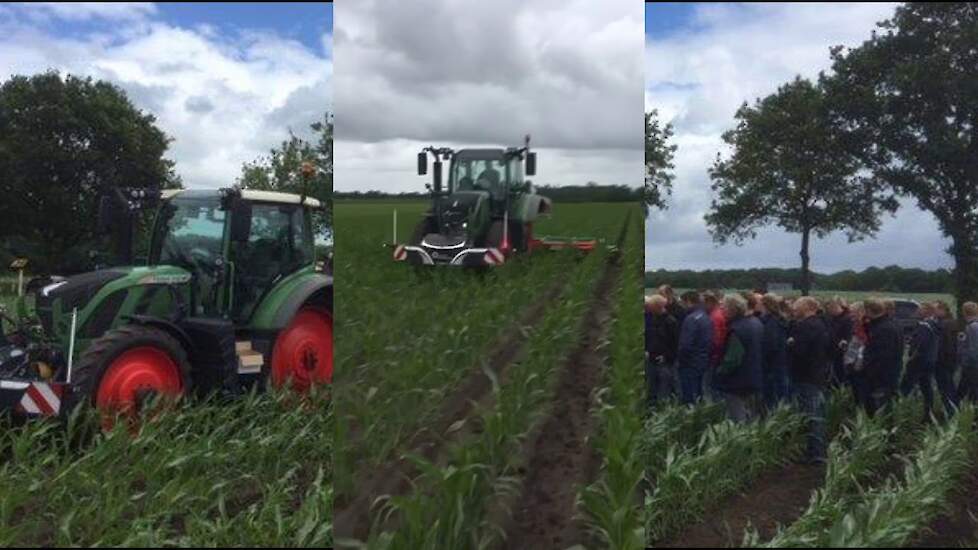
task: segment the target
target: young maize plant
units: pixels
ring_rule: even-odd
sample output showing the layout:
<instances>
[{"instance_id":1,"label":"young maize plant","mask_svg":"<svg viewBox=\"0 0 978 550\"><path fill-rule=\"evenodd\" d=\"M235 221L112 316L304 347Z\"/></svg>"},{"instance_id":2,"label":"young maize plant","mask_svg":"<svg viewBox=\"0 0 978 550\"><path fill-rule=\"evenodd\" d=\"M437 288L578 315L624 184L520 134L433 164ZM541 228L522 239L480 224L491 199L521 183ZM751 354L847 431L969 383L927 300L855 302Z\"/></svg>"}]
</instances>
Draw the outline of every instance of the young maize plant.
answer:
<instances>
[{"instance_id":1,"label":"young maize plant","mask_svg":"<svg viewBox=\"0 0 978 550\"><path fill-rule=\"evenodd\" d=\"M768 469L799 457L803 449L805 420L801 415L784 406L764 419L742 424L725 421L708 427L694 448L678 452L674 445L667 454L663 470L656 478L654 490L647 500L647 531L650 542L661 540L674 534L684 526L700 519L712 503L733 494Z\"/></svg>"},{"instance_id":2,"label":"young maize plant","mask_svg":"<svg viewBox=\"0 0 978 550\"><path fill-rule=\"evenodd\" d=\"M579 335L579 321L585 310L604 259L603 254L591 254L577 270L570 273L566 297L548 310L534 327L520 364L509 370L505 380L497 381L492 408L483 411L474 424L480 427L477 433L452 445L446 465L433 464L417 459L423 471L413 482L415 489L407 495L391 497L384 504L368 546L379 548L479 548L499 543L502 536L499 520L507 515L506 511L496 509L496 503L506 502L519 492L517 471L523 464L520 447L552 398L553 381L564 357ZM394 521L396 530L384 531L390 520Z\"/></svg>"},{"instance_id":3,"label":"young maize plant","mask_svg":"<svg viewBox=\"0 0 978 550\"><path fill-rule=\"evenodd\" d=\"M39 421L15 428L0 420L0 527L0 546L121 546L144 547L179 546L207 547L212 546L332 546L332 484L333 416L327 395L313 396L297 408L294 394L249 395L228 403L197 403L180 405L145 422L135 436L120 423L113 432L100 433L98 415L80 409L64 424Z\"/></svg>"},{"instance_id":4,"label":"young maize plant","mask_svg":"<svg viewBox=\"0 0 978 550\"><path fill-rule=\"evenodd\" d=\"M622 278L616 292L616 309L612 333L610 362L605 386L597 393L598 404L594 412L599 418L599 432L592 442L602 457L602 467L598 479L583 489L578 496L578 508L584 511L596 545L605 548L628 550L645 548L645 530L640 489L645 470L645 464L641 450L643 429L640 413L645 402L642 340L634 337L644 329L644 318L634 306L642 288L641 271L642 247L626 245ZM636 226L630 234L631 240L642 239L642 229Z\"/></svg>"},{"instance_id":5,"label":"young maize plant","mask_svg":"<svg viewBox=\"0 0 978 550\"><path fill-rule=\"evenodd\" d=\"M777 548L811 547L829 526L840 519L859 497L864 486L882 476L886 467L894 461L894 455L912 447L919 433L919 399L899 399L887 412L871 418L861 411L854 418L851 425L843 425L837 437L831 441L824 485L815 492L808 507L800 517L768 541L761 541L756 530L749 530L746 534L742 546Z\"/></svg>"},{"instance_id":6,"label":"young maize plant","mask_svg":"<svg viewBox=\"0 0 978 550\"><path fill-rule=\"evenodd\" d=\"M946 425L930 427L924 437L921 449L906 466L901 479L891 477L882 485L867 493L861 501L827 530L818 545L837 547L897 547L905 545L932 520L941 513L956 485L970 469L973 456L978 447L978 432L975 427L975 407L966 403Z\"/></svg>"}]
</instances>

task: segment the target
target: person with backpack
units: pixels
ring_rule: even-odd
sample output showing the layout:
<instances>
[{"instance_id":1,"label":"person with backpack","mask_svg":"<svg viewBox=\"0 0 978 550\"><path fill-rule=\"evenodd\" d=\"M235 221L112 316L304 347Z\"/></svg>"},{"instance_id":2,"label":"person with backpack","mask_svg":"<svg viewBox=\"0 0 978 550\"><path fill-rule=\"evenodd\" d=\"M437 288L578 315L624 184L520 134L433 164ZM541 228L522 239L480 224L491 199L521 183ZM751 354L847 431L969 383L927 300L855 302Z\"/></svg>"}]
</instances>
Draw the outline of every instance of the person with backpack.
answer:
<instances>
[{"instance_id":1,"label":"person with backpack","mask_svg":"<svg viewBox=\"0 0 978 550\"><path fill-rule=\"evenodd\" d=\"M746 301L738 295L729 295L723 299L723 312L726 320L727 334L721 358L715 368L713 380L716 391L720 393L727 405L728 418L736 422L746 422L752 418L755 401L762 388L763 337L764 327L760 320L748 310Z\"/></svg>"}]
</instances>

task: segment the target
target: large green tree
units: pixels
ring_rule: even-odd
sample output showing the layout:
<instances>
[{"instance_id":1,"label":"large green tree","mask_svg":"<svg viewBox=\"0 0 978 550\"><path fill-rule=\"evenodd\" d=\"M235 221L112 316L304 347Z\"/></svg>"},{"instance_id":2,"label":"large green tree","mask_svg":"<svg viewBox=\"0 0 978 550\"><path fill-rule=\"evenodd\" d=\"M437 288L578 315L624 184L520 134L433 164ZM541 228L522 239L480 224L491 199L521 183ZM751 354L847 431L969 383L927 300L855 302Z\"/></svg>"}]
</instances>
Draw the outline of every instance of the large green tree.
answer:
<instances>
[{"instance_id":1,"label":"large green tree","mask_svg":"<svg viewBox=\"0 0 978 550\"><path fill-rule=\"evenodd\" d=\"M293 193L299 194L305 192L328 206L326 215L317 217L317 232L322 236L330 235L329 214L332 210L333 168L333 123L332 116L326 112L321 120L315 122L310 125L315 137L314 142L301 138L290 132L290 137L275 148L271 149L268 155L244 164L238 183L242 188ZM302 169L305 163L311 164L314 169L312 176L307 181Z\"/></svg>"},{"instance_id":2,"label":"large green tree","mask_svg":"<svg viewBox=\"0 0 978 550\"><path fill-rule=\"evenodd\" d=\"M908 3L897 8L894 17L879 24L880 29L861 45L852 49L837 47L832 50L833 72L822 79L830 98L837 124L854 140L864 166L901 195L912 197L921 208L932 213L951 242L949 253L955 258L955 283L958 302L978 299L978 5L963 3Z\"/></svg>"},{"instance_id":3,"label":"large green tree","mask_svg":"<svg viewBox=\"0 0 978 550\"><path fill-rule=\"evenodd\" d=\"M29 76L14 76L0 85L0 246L12 253L30 257L33 271L75 271L90 268L89 252L107 245L94 232L98 199L101 194L115 188L143 188L180 185L171 161L164 157L170 139L155 125L155 118L137 109L121 89L107 82L51 72Z\"/></svg>"},{"instance_id":4,"label":"large green tree","mask_svg":"<svg viewBox=\"0 0 978 550\"><path fill-rule=\"evenodd\" d=\"M801 237L801 291L806 295L811 287L810 262L811 237L822 238L835 231L844 231L851 242L873 234L879 229L881 212L893 212L898 206L893 196L881 191L872 177L860 172L858 160L850 153L848 143L831 124L826 114L826 100L822 89L807 80L798 78L750 106L745 102L736 113L737 127L724 133L723 140L732 148L732 154L724 160L720 155L709 171L714 195L710 210L705 217L714 240L722 244L730 241L739 242L756 237L756 230L773 224Z\"/></svg>"},{"instance_id":5,"label":"large green tree","mask_svg":"<svg viewBox=\"0 0 978 550\"><path fill-rule=\"evenodd\" d=\"M657 110L645 114L645 208L655 208L664 209L666 205L666 197L671 194L672 184L674 177L673 171L674 167L673 160L677 146L669 142L673 135L673 129L671 124L662 124L658 119Z\"/></svg>"}]
</instances>

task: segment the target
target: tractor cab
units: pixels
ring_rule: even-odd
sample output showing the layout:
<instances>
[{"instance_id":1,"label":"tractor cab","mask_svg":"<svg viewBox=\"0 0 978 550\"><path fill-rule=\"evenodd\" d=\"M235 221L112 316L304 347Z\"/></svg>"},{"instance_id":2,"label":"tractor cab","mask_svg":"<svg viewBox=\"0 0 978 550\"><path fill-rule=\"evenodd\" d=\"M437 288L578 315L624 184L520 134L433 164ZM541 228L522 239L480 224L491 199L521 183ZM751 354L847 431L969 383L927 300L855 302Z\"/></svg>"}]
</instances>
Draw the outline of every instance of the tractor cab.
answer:
<instances>
[{"instance_id":1,"label":"tractor cab","mask_svg":"<svg viewBox=\"0 0 978 550\"><path fill-rule=\"evenodd\" d=\"M194 316L228 318L239 323L247 322L262 299L278 280L315 262L314 236L312 229L311 208L319 208L319 203L312 199L299 200L298 196L244 190L202 191L189 191L166 192L155 222L150 255L150 266L170 265L182 268L189 272L197 283L193 285L192 312Z\"/></svg>"}]
</instances>

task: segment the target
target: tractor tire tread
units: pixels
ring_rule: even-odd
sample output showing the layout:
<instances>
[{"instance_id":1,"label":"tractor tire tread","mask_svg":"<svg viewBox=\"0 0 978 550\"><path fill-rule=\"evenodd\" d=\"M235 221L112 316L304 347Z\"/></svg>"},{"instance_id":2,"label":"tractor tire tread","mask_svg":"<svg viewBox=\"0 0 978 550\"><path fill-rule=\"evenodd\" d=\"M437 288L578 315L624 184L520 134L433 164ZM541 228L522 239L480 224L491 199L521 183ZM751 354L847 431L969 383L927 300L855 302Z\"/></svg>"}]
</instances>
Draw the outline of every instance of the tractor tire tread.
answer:
<instances>
[{"instance_id":1,"label":"tractor tire tread","mask_svg":"<svg viewBox=\"0 0 978 550\"><path fill-rule=\"evenodd\" d=\"M70 414L79 404L92 405L101 379L113 360L127 350L138 345L150 345L161 348L168 353L180 369L185 395L189 394L192 384L190 365L186 351L177 339L158 328L134 324L129 324L111 330L91 344L74 364L72 389L62 411Z\"/></svg>"}]
</instances>

